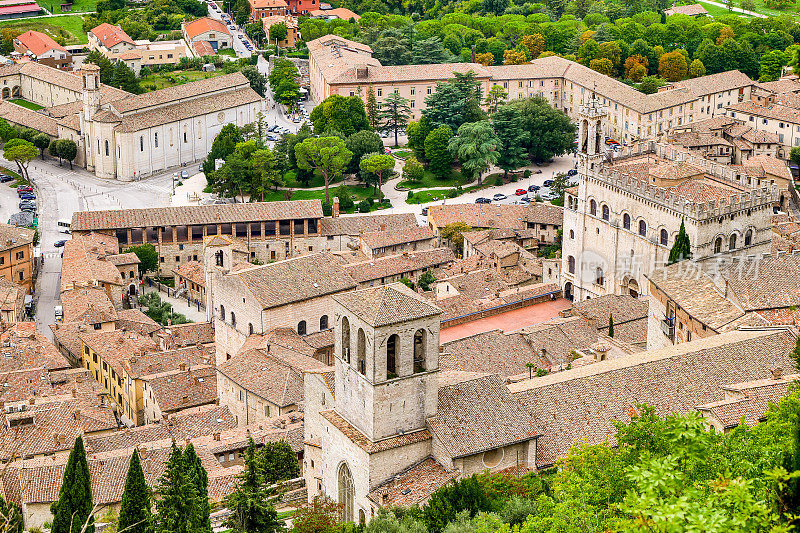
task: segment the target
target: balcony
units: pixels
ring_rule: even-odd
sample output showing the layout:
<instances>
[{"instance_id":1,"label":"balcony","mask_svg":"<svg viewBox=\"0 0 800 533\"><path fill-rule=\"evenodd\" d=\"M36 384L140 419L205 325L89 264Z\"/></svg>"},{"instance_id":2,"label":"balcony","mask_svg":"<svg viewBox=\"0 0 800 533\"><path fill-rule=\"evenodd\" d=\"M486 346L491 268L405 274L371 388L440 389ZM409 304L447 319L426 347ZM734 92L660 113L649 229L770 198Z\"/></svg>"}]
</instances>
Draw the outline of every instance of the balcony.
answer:
<instances>
[{"instance_id":1,"label":"balcony","mask_svg":"<svg viewBox=\"0 0 800 533\"><path fill-rule=\"evenodd\" d=\"M674 318L664 318L660 323L662 331L670 340L670 341L674 342L675 333Z\"/></svg>"}]
</instances>

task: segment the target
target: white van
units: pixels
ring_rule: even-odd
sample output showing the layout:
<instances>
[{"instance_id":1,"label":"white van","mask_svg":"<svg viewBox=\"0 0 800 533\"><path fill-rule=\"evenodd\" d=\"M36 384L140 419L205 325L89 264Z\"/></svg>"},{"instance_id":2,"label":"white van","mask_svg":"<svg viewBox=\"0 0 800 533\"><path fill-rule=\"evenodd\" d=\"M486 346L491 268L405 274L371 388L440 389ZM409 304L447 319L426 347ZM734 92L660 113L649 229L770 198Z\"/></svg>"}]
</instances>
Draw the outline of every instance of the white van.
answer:
<instances>
[{"instance_id":1,"label":"white van","mask_svg":"<svg viewBox=\"0 0 800 533\"><path fill-rule=\"evenodd\" d=\"M58 231L62 233L71 234L70 230L71 222L69 219L62 219L57 221Z\"/></svg>"}]
</instances>

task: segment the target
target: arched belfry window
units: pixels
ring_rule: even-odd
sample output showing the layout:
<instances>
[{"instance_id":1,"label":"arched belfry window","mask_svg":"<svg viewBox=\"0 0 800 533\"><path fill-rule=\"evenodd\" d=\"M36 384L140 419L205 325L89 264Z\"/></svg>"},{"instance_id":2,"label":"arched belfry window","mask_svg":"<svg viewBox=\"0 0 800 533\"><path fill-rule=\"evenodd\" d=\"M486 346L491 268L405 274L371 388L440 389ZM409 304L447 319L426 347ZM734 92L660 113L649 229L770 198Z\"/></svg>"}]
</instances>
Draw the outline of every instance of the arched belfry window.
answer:
<instances>
[{"instance_id":1,"label":"arched belfry window","mask_svg":"<svg viewBox=\"0 0 800 533\"><path fill-rule=\"evenodd\" d=\"M420 329L415 332L413 342L413 369L414 373L424 372L426 369L426 339L427 333L424 329Z\"/></svg>"},{"instance_id":2,"label":"arched belfry window","mask_svg":"<svg viewBox=\"0 0 800 533\"><path fill-rule=\"evenodd\" d=\"M366 339L365 334L363 329L359 328L357 338L357 369L361 374L366 375Z\"/></svg>"},{"instance_id":3,"label":"arched belfry window","mask_svg":"<svg viewBox=\"0 0 800 533\"><path fill-rule=\"evenodd\" d=\"M392 334L387 341L387 354L386 358L387 374L387 379L391 379L397 376L397 353L399 345L399 336L396 334Z\"/></svg>"},{"instance_id":4,"label":"arched belfry window","mask_svg":"<svg viewBox=\"0 0 800 533\"><path fill-rule=\"evenodd\" d=\"M342 359L349 363L350 361L350 348L351 344L350 337L350 328L349 321L347 317L343 317L341 325L341 339Z\"/></svg>"}]
</instances>

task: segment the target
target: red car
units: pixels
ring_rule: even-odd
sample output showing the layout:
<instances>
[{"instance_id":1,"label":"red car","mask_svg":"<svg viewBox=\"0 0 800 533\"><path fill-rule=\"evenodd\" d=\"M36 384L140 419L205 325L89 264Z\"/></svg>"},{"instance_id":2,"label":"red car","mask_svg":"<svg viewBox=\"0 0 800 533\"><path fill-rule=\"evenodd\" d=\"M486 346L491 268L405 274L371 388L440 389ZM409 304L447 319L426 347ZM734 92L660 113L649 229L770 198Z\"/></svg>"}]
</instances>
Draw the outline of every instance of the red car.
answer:
<instances>
[{"instance_id":1,"label":"red car","mask_svg":"<svg viewBox=\"0 0 800 533\"><path fill-rule=\"evenodd\" d=\"M518 189L515 191L515 195L520 196L524 195L528 192L524 189Z\"/></svg>"},{"instance_id":2,"label":"red car","mask_svg":"<svg viewBox=\"0 0 800 533\"><path fill-rule=\"evenodd\" d=\"M17 191L18 193L23 192L32 192L33 190L31 186L27 185L21 185L17 187Z\"/></svg>"}]
</instances>

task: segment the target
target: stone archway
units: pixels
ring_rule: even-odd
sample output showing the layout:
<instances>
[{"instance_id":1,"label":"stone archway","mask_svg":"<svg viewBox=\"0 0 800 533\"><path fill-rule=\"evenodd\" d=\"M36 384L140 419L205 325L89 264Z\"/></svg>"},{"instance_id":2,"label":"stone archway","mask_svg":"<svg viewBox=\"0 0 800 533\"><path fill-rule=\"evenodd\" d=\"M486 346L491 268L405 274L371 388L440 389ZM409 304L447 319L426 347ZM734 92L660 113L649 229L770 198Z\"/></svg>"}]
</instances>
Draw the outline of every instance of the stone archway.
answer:
<instances>
[{"instance_id":1,"label":"stone archway","mask_svg":"<svg viewBox=\"0 0 800 533\"><path fill-rule=\"evenodd\" d=\"M572 301L574 298L573 288L573 284L571 282L567 282L564 287L563 294L565 299Z\"/></svg>"},{"instance_id":2,"label":"stone archway","mask_svg":"<svg viewBox=\"0 0 800 533\"><path fill-rule=\"evenodd\" d=\"M20 86L14 86L12 89L11 93L13 98L17 98L21 97L21 91Z\"/></svg>"},{"instance_id":3,"label":"stone archway","mask_svg":"<svg viewBox=\"0 0 800 533\"><path fill-rule=\"evenodd\" d=\"M5 100L10 98L11 96L11 92L9 88L8 87L4 87L2 90L2 99Z\"/></svg>"}]
</instances>

